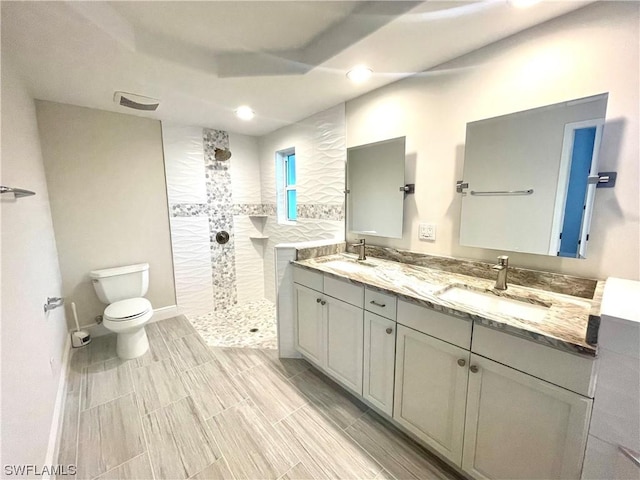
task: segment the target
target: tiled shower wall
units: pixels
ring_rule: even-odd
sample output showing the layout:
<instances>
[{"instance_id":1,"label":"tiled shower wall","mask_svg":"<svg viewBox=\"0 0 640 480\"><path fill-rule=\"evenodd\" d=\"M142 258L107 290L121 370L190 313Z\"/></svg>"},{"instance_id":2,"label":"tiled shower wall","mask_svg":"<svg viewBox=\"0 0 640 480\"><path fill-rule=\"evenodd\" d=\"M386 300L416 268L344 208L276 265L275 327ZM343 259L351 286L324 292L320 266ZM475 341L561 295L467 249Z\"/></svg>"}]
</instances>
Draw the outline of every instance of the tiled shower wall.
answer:
<instances>
[{"instance_id":1,"label":"tiled shower wall","mask_svg":"<svg viewBox=\"0 0 640 480\"><path fill-rule=\"evenodd\" d=\"M271 209L265 222L264 233L270 237L265 241L264 264L265 298L275 302L276 286L274 248L276 244L324 239L344 240L344 199L346 152L345 105L341 104L260 138L260 160L262 203ZM291 148L295 148L297 174L298 220L294 223L278 225L275 206L277 202L275 158L275 152Z\"/></svg>"},{"instance_id":2,"label":"tiled shower wall","mask_svg":"<svg viewBox=\"0 0 640 480\"><path fill-rule=\"evenodd\" d=\"M344 197L346 150L345 127L345 108L342 104L260 138L163 122L162 126L173 251L177 301L182 312L195 316L223 309L235 303L266 298L275 302L274 246L278 244L321 239L344 240ZM276 152L295 147L297 172L298 218L295 223L279 224L277 220L276 167ZM215 148L230 148L232 156L228 162L216 162L213 156ZM226 245L217 245L214 235L221 230L229 231L230 239Z\"/></svg>"},{"instance_id":3,"label":"tiled shower wall","mask_svg":"<svg viewBox=\"0 0 640 480\"><path fill-rule=\"evenodd\" d=\"M163 123L162 127L175 275L177 303L182 312L194 316L224 309L238 302L264 298L263 278L262 245L254 245L248 234L253 232L245 203L234 204L235 197L248 204L259 202L259 171L257 159L257 140L251 137L229 134L223 131ZM214 156L215 148L230 148L233 156L227 161L216 161ZM229 242L222 245L215 241L216 233L223 230L230 234Z\"/></svg>"}]
</instances>

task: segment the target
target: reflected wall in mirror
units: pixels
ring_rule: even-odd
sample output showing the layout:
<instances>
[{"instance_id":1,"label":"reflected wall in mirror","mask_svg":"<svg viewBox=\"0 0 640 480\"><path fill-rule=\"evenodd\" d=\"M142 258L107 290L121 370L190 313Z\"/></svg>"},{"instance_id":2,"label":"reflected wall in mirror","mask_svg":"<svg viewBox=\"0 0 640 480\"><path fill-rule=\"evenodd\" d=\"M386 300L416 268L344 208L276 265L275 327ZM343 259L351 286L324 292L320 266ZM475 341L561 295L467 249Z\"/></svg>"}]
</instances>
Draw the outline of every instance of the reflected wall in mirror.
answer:
<instances>
[{"instance_id":1,"label":"reflected wall in mirror","mask_svg":"<svg viewBox=\"0 0 640 480\"><path fill-rule=\"evenodd\" d=\"M468 184L463 193L460 232L460 245L538 254L580 258L585 258L591 217L597 181L598 153L605 120L608 93L473 122L467 124L463 181Z\"/></svg>"},{"instance_id":2,"label":"reflected wall in mirror","mask_svg":"<svg viewBox=\"0 0 640 480\"><path fill-rule=\"evenodd\" d=\"M365 235L395 238L402 238L404 192L400 190L404 185L405 151L405 136L379 142L353 147L347 149L347 226L348 232Z\"/></svg>"}]
</instances>

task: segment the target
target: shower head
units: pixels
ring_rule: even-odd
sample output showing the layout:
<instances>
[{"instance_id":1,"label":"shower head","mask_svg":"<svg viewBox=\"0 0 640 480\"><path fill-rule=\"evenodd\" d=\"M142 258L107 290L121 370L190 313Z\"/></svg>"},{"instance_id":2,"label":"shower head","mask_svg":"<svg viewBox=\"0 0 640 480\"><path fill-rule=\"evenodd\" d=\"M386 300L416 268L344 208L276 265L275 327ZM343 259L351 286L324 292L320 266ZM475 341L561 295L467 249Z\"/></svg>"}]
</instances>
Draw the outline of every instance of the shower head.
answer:
<instances>
[{"instance_id":1,"label":"shower head","mask_svg":"<svg viewBox=\"0 0 640 480\"><path fill-rule=\"evenodd\" d=\"M225 161L229 160L232 154L230 150L228 149L215 148L214 154L216 162L217 161Z\"/></svg>"}]
</instances>

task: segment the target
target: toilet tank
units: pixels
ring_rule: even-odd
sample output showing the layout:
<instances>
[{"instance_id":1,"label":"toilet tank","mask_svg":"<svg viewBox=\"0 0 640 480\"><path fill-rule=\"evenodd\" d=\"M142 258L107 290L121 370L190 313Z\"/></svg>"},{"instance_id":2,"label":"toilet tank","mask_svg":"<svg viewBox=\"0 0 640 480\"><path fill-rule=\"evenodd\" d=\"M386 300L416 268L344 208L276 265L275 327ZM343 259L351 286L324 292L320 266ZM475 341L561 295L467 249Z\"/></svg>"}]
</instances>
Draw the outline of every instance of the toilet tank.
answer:
<instances>
[{"instance_id":1,"label":"toilet tank","mask_svg":"<svg viewBox=\"0 0 640 480\"><path fill-rule=\"evenodd\" d=\"M97 295L102 302L106 304L110 304L122 300L131 298L142 297L147 293L149 277L148 275L149 267L148 263L137 264L91 271L89 275Z\"/></svg>"}]
</instances>

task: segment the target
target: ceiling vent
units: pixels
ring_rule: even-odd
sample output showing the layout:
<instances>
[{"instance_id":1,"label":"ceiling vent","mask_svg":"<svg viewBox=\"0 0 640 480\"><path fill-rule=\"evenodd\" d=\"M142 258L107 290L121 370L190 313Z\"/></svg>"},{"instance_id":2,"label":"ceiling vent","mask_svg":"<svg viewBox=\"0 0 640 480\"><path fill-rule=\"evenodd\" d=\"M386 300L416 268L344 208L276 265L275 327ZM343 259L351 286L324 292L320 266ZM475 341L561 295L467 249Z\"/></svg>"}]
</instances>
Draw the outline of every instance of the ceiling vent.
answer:
<instances>
[{"instance_id":1,"label":"ceiling vent","mask_svg":"<svg viewBox=\"0 0 640 480\"><path fill-rule=\"evenodd\" d=\"M114 94L114 102L119 105L137 110L148 111L155 111L159 105L159 100L152 98L126 92L116 91Z\"/></svg>"}]
</instances>

